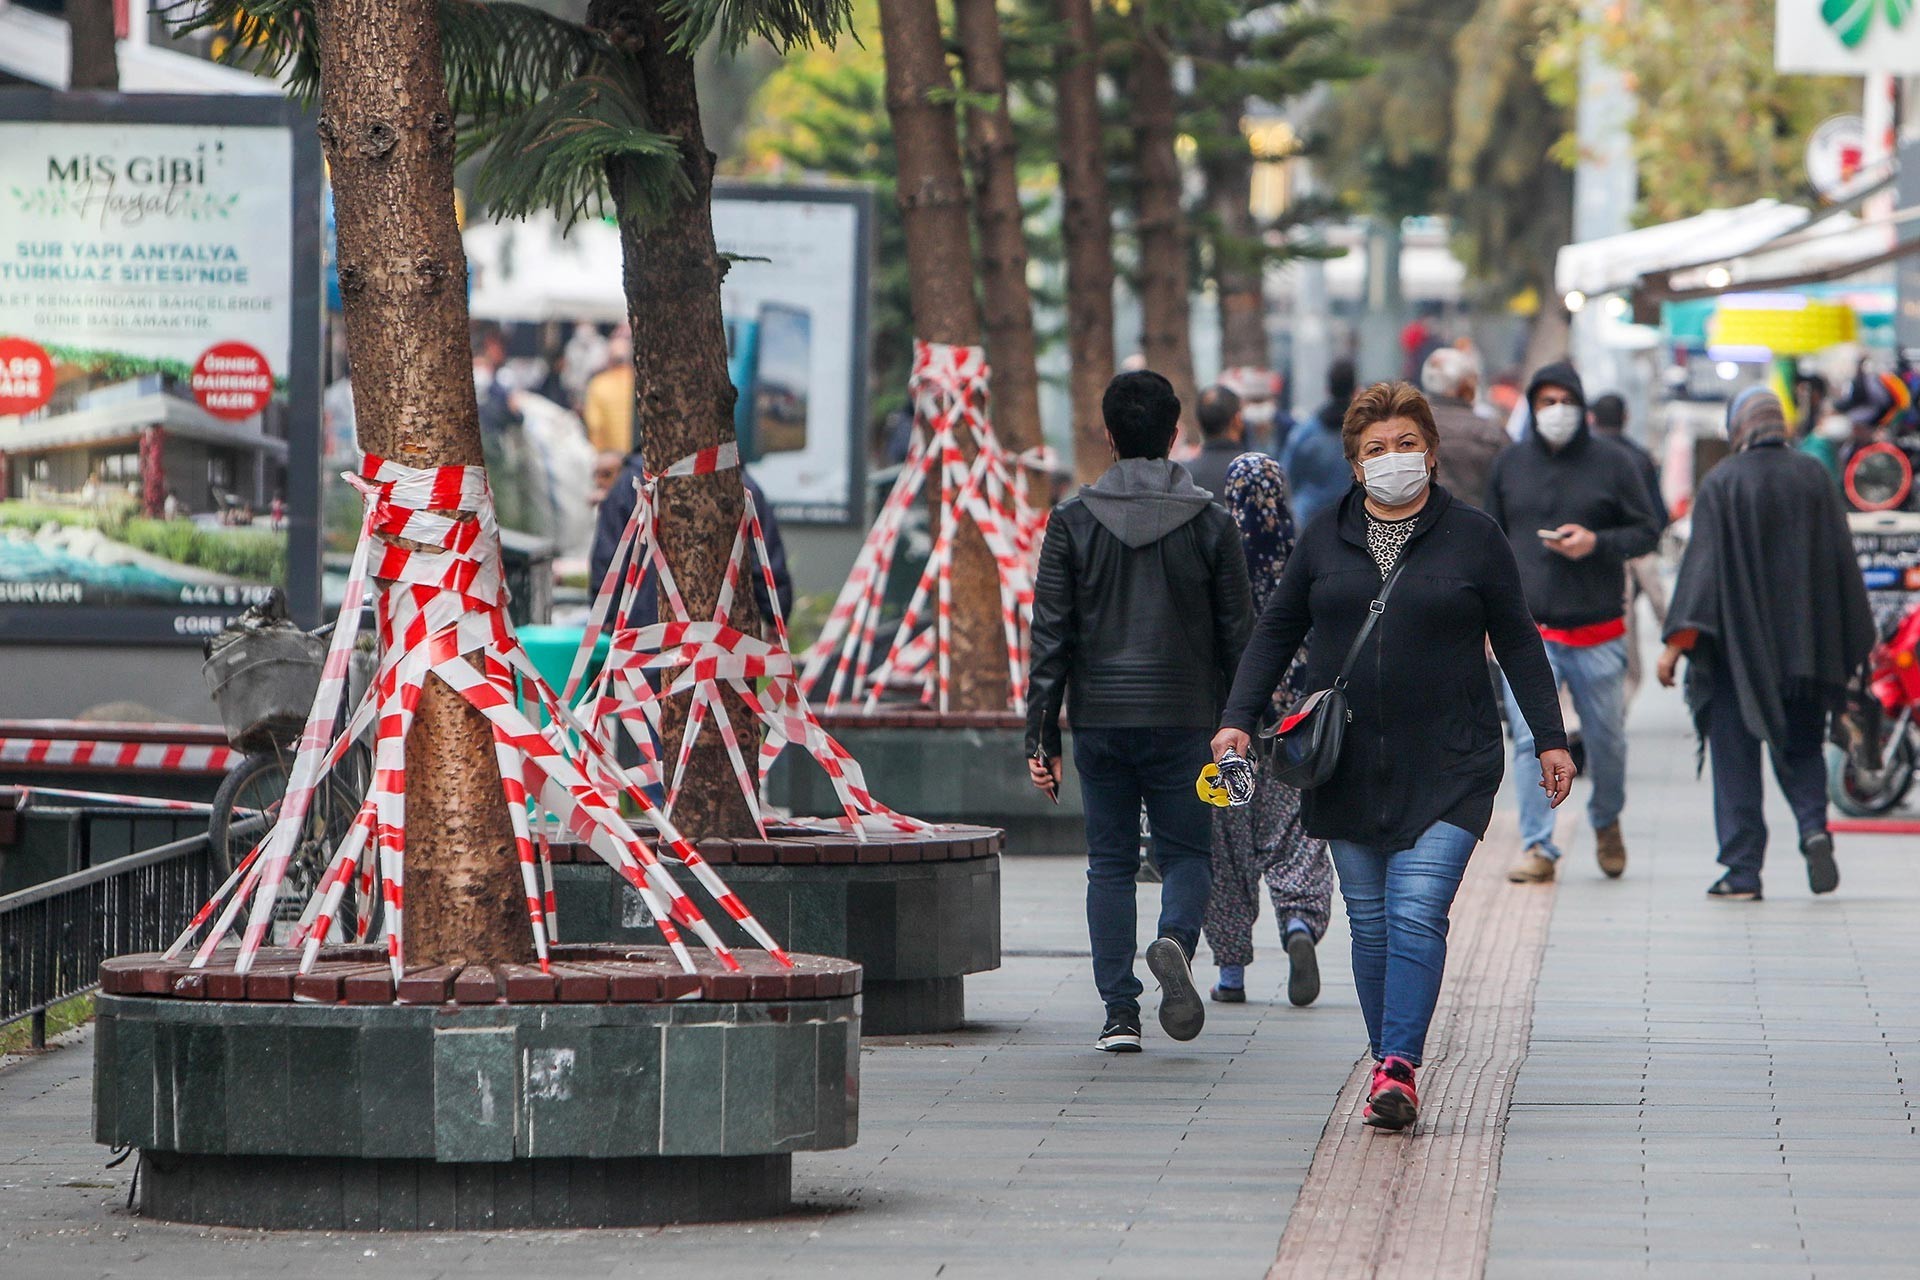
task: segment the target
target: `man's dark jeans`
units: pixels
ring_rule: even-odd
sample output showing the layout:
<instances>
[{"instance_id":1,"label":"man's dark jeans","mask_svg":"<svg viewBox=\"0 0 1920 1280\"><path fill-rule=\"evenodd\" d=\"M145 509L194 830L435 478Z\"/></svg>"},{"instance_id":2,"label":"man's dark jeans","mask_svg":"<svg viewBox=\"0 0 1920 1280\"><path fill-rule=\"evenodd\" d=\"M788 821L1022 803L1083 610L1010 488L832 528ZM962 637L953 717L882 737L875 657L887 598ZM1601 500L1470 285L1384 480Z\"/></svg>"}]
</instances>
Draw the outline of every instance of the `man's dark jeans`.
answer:
<instances>
[{"instance_id":1,"label":"man's dark jeans","mask_svg":"<svg viewBox=\"0 0 1920 1280\"><path fill-rule=\"evenodd\" d=\"M1211 888L1211 810L1197 795L1195 784L1201 769L1211 761L1209 729L1109 728L1083 727L1073 731L1073 757L1080 779L1089 852L1087 907L1095 983L1109 1011L1138 1014L1142 984L1132 973L1137 940L1136 887L1140 840L1139 814L1144 801L1153 837L1153 852L1162 876L1159 935L1175 938L1192 957Z\"/></svg>"}]
</instances>

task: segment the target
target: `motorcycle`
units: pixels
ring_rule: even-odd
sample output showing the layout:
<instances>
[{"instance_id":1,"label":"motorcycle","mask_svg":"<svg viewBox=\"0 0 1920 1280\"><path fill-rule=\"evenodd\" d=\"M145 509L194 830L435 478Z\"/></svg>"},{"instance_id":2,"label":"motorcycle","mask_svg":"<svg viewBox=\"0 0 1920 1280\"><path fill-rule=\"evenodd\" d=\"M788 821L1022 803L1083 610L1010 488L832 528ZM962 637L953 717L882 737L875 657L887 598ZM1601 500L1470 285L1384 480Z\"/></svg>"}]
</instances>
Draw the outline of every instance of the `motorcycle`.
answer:
<instances>
[{"instance_id":1,"label":"motorcycle","mask_svg":"<svg viewBox=\"0 0 1920 1280\"><path fill-rule=\"evenodd\" d=\"M1920 722L1916 722L1916 708L1920 708L1920 604L1909 610L1872 652L1865 673L1850 693L1847 709L1839 724L1839 747L1829 768L1829 792L1834 805L1848 815L1859 817L1882 815L1900 805L1912 788L1920 758Z\"/></svg>"}]
</instances>

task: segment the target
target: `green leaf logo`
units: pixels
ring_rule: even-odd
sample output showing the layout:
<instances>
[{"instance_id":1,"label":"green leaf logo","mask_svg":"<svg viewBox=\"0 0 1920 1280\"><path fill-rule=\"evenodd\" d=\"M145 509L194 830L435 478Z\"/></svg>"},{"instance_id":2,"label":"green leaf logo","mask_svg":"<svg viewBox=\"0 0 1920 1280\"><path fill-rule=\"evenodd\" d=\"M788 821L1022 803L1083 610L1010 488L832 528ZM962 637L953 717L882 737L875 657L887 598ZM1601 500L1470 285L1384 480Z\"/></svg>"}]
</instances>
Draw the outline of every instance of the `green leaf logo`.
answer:
<instances>
[{"instance_id":1,"label":"green leaf logo","mask_svg":"<svg viewBox=\"0 0 1920 1280\"><path fill-rule=\"evenodd\" d=\"M1876 12L1883 12L1890 29L1900 29L1912 11L1914 0L1822 0L1821 13L1823 19L1848 49L1857 48L1870 33Z\"/></svg>"}]
</instances>

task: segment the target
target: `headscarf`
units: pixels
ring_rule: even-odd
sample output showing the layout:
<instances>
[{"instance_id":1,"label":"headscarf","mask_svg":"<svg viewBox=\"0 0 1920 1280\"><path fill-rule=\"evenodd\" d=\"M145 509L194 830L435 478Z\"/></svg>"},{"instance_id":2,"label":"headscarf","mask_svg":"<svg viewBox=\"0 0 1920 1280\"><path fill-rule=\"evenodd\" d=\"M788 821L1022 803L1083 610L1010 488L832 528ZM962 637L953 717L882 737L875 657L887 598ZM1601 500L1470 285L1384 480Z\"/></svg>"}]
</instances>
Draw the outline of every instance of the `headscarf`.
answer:
<instances>
[{"instance_id":1,"label":"headscarf","mask_svg":"<svg viewBox=\"0 0 1920 1280\"><path fill-rule=\"evenodd\" d=\"M1260 452L1243 453L1228 465L1222 497L1240 532L1256 615L1276 588L1296 543L1296 530L1284 471L1276 460ZM1275 690L1275 703L1283 709L1289 708L1304 689L1304 649Z\"/></svg>"},{"instance_id":2,"label":"headscarf","mask_svg":"<svg viewBox=\"0 0 1920 1280\"><path fill-rule=\"evenodd\" d=\"M1224 488L1224 502L1239 529L1256 612L1264 607L1267 598L1277 586L1295 544L1295 524L1287 492L1284 471L1274 459L1260 452L1241 453L1228 466Z\"/></svg>"},{"instance_id":3,"label":"headscarf","mask_svg":"<svg viewBox=\"0 0 1920 1280\"><path fill-rule=\"evenodd\" d=\"M1763 387L1753 386L1743 391L1730 403L1727 419L1727 433L1734 452L1739 452L1766 440L1786 437L1788 433L1787 421L1781 402L1775 393Z\"/></svg>"}]
</instances>

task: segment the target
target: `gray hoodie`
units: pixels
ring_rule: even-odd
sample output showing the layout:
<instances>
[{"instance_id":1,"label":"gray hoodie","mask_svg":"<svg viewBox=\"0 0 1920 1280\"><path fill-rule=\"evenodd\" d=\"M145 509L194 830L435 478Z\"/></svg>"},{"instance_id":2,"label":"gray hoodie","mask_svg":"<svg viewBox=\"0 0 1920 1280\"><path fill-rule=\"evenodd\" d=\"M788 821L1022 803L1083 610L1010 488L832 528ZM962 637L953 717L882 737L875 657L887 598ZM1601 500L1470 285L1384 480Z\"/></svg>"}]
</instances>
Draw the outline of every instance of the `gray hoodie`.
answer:
<instances>
[{"instance_id":1,"label":"gray hoodie","mask_svg":"<svg viewBox=\"0 0 1920 1280\"><path fill-rule=\"evenodd\" d=\"M1138 548L1155 542L1193 519L1211 503L1212 495L1195 485L1185 468L1165 458L1130 458L1117 461L1095 484L1081 488L1080 497L1084 506L1104 528L1129 548Z\"/></svg>"}]
</instances>

